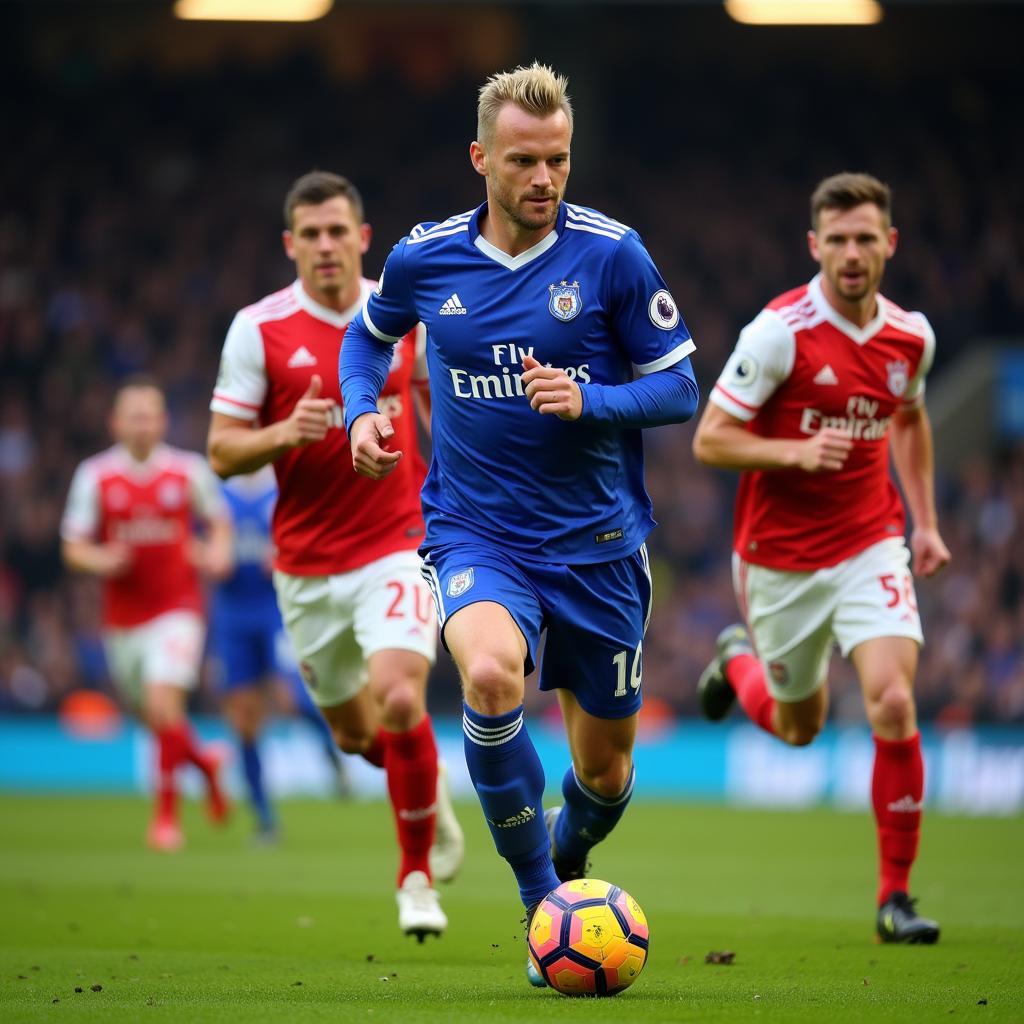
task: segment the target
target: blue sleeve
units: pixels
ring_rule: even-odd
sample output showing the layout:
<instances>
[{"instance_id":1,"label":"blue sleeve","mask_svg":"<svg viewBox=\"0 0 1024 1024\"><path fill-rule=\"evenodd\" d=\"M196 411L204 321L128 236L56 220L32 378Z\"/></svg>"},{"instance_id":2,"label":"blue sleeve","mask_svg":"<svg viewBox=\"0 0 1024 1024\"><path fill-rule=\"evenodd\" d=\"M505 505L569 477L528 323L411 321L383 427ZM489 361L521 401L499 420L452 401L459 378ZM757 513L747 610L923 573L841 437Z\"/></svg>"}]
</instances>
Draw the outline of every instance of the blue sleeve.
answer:
<instances>
[{"instance_id":1,"label":"blue sleeve","mask_svg":"<svg viewBox=\"0 0 1024 1024\"><path fill-rule=\"evenodd\" d=\"M582 421L610 423L620 427L640 428L685 422L695 414L699 400L699 392L689 359L685 357L670 367L648 374L628 383L616 385L579 384L583 399Z\"/></svg>"},{"instance_id":2,"label":"blue sleeve","mask_svg":"<svg viewBox=\"0 0 1024 1024\"><path fill-rule=\"evenodd\" d=\"M344 417L346 432L358 416L377 411L377 400L390 370L394 345L418 323L418 318L405 271L404 256L406 237L391 250L375 292L371 294L364 307L349 324L344 337L339 360L339 378L344 408Z\"/></svg>"},{"instance_id":3,"label":"blue sleeve","mask_svg":"<svg viewBox=\"0 0 1024 1024\"><path fill-rule=\"evenodd\" d=\"M607 303L615 333L639 375L652 373L677 363L696 349L675 302L664 280L636 232L631 230L620 239L608 264Z\"/></svg>"}]
</instances>

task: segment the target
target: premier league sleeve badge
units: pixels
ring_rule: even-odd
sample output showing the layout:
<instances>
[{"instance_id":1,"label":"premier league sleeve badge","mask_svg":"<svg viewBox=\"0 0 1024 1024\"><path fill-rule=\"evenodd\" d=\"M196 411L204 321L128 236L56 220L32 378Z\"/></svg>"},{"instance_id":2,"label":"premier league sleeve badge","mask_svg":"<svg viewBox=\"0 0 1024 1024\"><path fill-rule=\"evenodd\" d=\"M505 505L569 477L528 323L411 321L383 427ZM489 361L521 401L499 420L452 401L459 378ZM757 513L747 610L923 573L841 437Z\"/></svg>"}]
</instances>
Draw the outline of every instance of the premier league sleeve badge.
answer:
<instances>
[{"instance_id":1,"label":"premier league sleeve badge","mask_svg":"<svg viewBox=\"0 0 1024 1024\"><path fill-rule=\"evenodd\" d=\"M557 319L564 322L568 322L577 316L582 307L578 281L574 281L571 285L564 280L557 284L549 284L549 311Z\"/></svg>"}]
</instances>

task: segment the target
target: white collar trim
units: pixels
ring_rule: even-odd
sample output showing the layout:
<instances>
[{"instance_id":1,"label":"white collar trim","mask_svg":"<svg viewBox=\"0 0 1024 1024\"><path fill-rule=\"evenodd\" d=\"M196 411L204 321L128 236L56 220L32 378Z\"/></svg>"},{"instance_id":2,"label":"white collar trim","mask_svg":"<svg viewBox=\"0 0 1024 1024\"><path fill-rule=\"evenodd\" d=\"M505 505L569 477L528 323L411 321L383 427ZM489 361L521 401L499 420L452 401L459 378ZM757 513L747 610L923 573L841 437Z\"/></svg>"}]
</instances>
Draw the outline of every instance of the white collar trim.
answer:
<instances>
[{"instance_id":1,"label":"white collar trim","mask_svg":"<svg viewBox=\"0 0 1024 1024\"><path fill-rule=\"evenodd\" d=\"M293 294L299 306L312 316L336 327L345 327L352 320L362 307L369 292L373 290L373 283L362 277L360 281L360 295L356 303L345 310L340 312L320 304L307 293L300 280L296 280L292 285Z\"/></svg>"},{"instance_id":2,"label":"white collar trim","mask_svg":"<svg viewBox=\"0 0 1024 1024\"><path fill-rule=\"evenodd\" d=\"M819 273L809 283L808 292L814 304L824 318L858 345L863 346L881 330L886 321L885 298L879 293L876 298L877 307L875 316L863 327L859 327L840 314L827 299L821 286L821 274Z\"/></svg>"},{"instance_id":3,"label":"white collar trim","mask_svg":"<svg viewBox=\"0 0 1024 1024\"><path fill-rule=\"evenodd\" d=\"M514 257L500 249L488 241L479 233L474 241L474 245L485 255L511 271L515 271L535 260L549 250L557 241L559 237L557 230L553 230L532 247Z\"/></svg>"}]
</instances>

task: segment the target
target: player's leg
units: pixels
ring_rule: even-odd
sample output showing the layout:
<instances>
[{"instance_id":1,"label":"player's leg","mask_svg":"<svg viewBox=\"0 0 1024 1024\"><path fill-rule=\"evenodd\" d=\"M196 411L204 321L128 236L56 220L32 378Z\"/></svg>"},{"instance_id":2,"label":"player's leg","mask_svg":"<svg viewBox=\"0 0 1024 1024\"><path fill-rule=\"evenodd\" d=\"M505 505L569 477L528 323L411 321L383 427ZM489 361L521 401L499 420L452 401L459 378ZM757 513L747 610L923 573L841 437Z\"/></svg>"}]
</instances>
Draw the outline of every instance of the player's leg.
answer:
<instances>
[{"instance_id":1,"label":"player's leg","mask_svg":"<svg viewBox=\"0 0 1024 1024\"><path fill-rule=\"evenodd\" d=\"M433 592L444 641L459 670L463 688L464 746L468 769L497 850L513 870L524 906L530 909L559 884L550 858L550 843L542 812L544 773L524 720L523 703L526 672L531 670L543 619L537 594L520 567L492 549L468 542L432 552L424 559L423 573Z\"/></svg>"},{"instance_id":2,"label":"player's leg","mask_svg":"<svg viewBox=\"0 0 1024 1024\"><path fill-rule=\"evenodd\" d=\"M265 838L272 838L276 832L275 818L266 789L259 746L259 741L267 713L267 695L264 687L258 683L244 682L226 690L222 702L223 713L238 740L240 757L249 800L256 819L257 834Z\"/></svg>"},{"instance_id":3,"label":"player's leg","mask_svg":"<svg viewBox=\"0 0 1024 1024\"><path fill-rule=\"evenodd\" d=\"M827 569L819 573L783 573L748 564L734 556L734 581L738 602L750 626L735 624L722 631L716 640L716 655L698 680L698 694L704 716L714 721L723 718L736 700L753 723L792 746L808 745L823 727L828 711L827 670L833 641L831 624L834 584Z\"/></svg>"},{"instance_id":4,"label":"player's leg","mask_svg":"<svg viewBox=\"0 0 1024 1024\"><path fill-rule=\"evenodd\" d=\"M650 617L652 589L645 546L627 558L590 566L567 567L551 579L545 591L545 610L549 624L540 679L541 690L557 689L572 760L562 780L563 806L545 813L553 839L553 862L561 880L585 875L589 850L608 835L622 817L632 795L635 775L632 756L642 695L643 638Z\"/></svg>"},{"instance_id":5,"label":"player's leg","mask_svg":"<svg viewBox=\"0 0 1024 1024\"><path fill-rule=\"evenodd\" d=\"M876 544L851 560L844 577L842 599L835 616L835 629L843 654L849 656L860 680L867 717L874 735L875 755L872 783L872 801L876 820L880 866L877 931L884 941L933 943L940 937L937 923L919 916L908 894L910 872L918 852L924 789L924 770L913 691L922 636L906 546L899 538Z\"/></svg>"},{"instance_id":6,"label":"player's leg","mask_svg":"<svg viewBox=\"0 0 1024 1024\"><path fill-rule=\"evenodd\" d=\"M563 807L550 809L545 815L552 835L554 865L560 880L584 877L588 869L587 857L591 848L606 838L621 818L632 796L635 774L632 755L637 727L637 713L622 719L601 719L587 713L569 690L559 689L558 694L572 759L562 781Z\"/></svg>"},{"instance_id":7,"label":"player's leg","mask_svg":"<svg viewBox=\"0 0 1024 1024\"><path fill-rule=\"evenodd\" d=\"M203 775L207 786L207 812L213 822L222 823L228 818L229 804L220 782L222 758L217 752L201 748L192 731L186 714L187 694L197 685L203 650L204 626L198 614L182 611L162 615L146 626L143 659L143 684L142 707L144 717L157 736L160 744L162 765L165 751L168 766L173 762L174 768L183 763L193 763Z\"/></svg>"}]
</instances>

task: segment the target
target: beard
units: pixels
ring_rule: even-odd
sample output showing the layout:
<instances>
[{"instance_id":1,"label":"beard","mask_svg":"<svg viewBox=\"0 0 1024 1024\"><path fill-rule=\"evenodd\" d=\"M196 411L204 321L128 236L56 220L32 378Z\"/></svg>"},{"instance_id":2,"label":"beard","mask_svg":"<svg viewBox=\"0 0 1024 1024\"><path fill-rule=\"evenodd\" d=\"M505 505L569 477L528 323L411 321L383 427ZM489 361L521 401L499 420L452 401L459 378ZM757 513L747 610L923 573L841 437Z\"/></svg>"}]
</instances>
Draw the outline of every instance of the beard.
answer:
<instances>
[{"instance_id":1,"label":"beard","mask_svg":"<svg viewBox=\"0 0 1024 1024\"><path fill-rule=\"evenodd\" d=\"M492 198L505 216L518 227L528 231L536 231L549 226L557 221L559 205L562 195L555 190L544 198L552 198L550 210L532 210L526 204L527 197L517 198L512 191L492 179L491 186Z\"/></svg>"}]
</instances>

